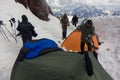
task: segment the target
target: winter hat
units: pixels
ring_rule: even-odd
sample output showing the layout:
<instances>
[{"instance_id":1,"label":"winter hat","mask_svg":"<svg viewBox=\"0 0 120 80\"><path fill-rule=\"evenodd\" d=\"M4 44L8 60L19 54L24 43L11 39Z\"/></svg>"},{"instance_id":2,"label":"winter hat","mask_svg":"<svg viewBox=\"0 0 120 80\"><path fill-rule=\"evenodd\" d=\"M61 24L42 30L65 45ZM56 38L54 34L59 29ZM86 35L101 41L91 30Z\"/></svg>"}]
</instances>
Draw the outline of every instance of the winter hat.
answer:
<instances>
[{"instance_id":1,"label":"winter hat","mask_svg":"<svg viewBox=\"0 0 120 80\"><path fill-rule=\"evenodd\" d=\"M22 15L22 20L24 21L28 21L28 19L26 15Z\"/></svg>"},{"instance_id":2,"label":"winter hat","mask_svg":"<svg viewBox=\"0 0 120 80\"><path fill-rule=\"evenodd\" d=\"M92 20L87 20L87 24L93 25L93 24Z\"/></svg>"}]
</instances>

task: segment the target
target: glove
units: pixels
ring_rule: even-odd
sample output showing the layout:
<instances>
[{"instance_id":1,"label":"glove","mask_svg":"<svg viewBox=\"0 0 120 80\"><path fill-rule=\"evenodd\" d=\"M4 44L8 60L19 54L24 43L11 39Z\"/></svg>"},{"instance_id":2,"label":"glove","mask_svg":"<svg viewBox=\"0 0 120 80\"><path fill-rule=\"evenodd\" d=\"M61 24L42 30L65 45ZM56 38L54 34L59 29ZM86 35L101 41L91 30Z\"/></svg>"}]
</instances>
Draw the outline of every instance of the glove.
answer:
<instances>
[{"instance_id":1,"label":"glove","mask_svg":"<svg viewBox=\"0 0 120 80\"><path fill-rule=\"evenodd\" d=\"M15 36L20 36L22 34L19 33Z\"/></svg>"},{"instance_id":2,"label":"glove","mask_svg":"<svg viewBox=\"0 0 120 80\"><path fill-rule=\"evenodd\" d=\"M91 35L87 35L87 38L91 38L93 36Z\"/></svg>"}]
</instances>

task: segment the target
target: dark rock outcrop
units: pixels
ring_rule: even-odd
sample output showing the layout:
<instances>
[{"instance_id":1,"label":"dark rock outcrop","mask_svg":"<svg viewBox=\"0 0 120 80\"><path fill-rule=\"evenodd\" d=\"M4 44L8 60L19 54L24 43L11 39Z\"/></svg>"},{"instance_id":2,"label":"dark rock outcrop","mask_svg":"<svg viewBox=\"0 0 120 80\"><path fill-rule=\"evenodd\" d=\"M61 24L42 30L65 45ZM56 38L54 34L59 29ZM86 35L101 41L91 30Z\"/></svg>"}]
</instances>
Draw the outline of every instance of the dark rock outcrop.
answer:
<instances>
[{"instance_id":1,"label":"dark rock outcrop","mask_svg":"<svg viewBox=\"0 0 120 80\"><path fill-rule=\"evenodd\" d=\"M50 8L47 4L45 0L15 0L15 1L20 3L23 4L25 8L29 8L33 14L39 18L40 19L49 21L47 20L49 20L48 16L50 12L52 15L52 12Z\"/></svg>"}]
</instances>

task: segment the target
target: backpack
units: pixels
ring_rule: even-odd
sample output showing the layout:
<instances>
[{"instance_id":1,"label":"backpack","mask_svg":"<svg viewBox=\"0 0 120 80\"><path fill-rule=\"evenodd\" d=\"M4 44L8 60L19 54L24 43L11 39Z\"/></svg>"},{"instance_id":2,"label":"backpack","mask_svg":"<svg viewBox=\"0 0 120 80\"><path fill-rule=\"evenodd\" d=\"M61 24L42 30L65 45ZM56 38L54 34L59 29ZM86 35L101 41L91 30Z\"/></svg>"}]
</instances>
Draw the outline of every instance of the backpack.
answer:
<instances>
[{"instance_id":1,"label":"backpack","mask_svg":"<svg viewBox=\"0 0 120 80\"><path fill-rule=\"evenodd\" d=\"M31 32L33 37L36 37L38 35L35 31L32 25L29 23L25 24L27 23L20 23L20 27L21 25L20 30L21 28L20 33L22 30L22 33L27 33Z\"/></svg>"}]
</instances>

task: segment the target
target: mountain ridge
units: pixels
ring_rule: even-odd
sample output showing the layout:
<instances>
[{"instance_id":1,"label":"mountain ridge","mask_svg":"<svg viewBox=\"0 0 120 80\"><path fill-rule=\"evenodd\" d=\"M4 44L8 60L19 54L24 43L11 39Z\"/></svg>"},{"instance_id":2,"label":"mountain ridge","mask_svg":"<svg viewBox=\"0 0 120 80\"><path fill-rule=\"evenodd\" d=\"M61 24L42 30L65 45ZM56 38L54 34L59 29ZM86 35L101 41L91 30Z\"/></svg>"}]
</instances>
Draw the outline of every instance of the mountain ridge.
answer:
<instances>
[{"instance_id":1,"label":"mountain ridge","mask_svg":"<svg viewBox=\"0 0 120 80\"><path fill-rule=\"evenodd\" d=\"M89 17L104 16L120 16L120 9L118 5L118 7L114 6L106 6L108 5L103 6L99 6L87 4L87 1L85 4L85 0L81 1L77 0L74 1L74 0L69 1L69 0L64 1L64 4L62 4L63 0L57 0L49 1L51 0L46 0L46 1L51 8L55 16L60 16L64 14L65 13L69 13L67 14L72 15L77 14L79 17L84 18Z\"/></svg>"}]
</instances>

